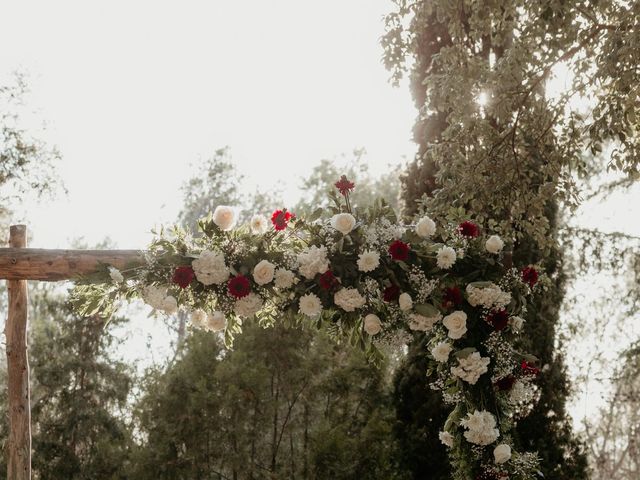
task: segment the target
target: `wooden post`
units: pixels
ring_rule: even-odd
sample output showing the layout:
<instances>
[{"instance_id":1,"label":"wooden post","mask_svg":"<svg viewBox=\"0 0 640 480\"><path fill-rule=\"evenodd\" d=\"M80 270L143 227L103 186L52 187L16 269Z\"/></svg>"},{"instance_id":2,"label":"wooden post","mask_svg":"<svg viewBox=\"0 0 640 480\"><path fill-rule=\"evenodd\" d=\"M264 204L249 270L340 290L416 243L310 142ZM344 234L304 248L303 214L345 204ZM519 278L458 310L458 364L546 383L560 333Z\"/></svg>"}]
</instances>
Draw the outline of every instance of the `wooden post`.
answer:
<instances>
[{"instance_id":1,"label":"wooden post","mask_svg":"<svg viewBox=\"0 0 640 480\"><path fill-rule=\"evenodd\" d=\"M31 441L29 368L27 352L27 325L28 321L27 308L27 280L7 280L9 298L8 317L5 326L8 384L9 432L7 447L8 473L7 480L31 480ZM27 242L26 225L15 225L10 227L10 248L25 248Z\"/></svg>"}]
</instances>

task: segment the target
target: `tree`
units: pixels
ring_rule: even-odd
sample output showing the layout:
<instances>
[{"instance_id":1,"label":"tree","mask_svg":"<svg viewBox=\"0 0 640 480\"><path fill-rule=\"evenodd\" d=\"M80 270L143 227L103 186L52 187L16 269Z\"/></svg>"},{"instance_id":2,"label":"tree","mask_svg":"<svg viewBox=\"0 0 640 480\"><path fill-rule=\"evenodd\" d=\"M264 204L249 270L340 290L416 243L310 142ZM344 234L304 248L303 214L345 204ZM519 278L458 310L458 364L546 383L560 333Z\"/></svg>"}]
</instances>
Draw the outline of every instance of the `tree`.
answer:
<instances>
[{"instance_id":1,"label":"tree","mask_svg":"<svg viewBox=\"0 0 640 480\"><path fill-rule=\"evenodd\" d=\"M132 383L130 367L123 362L111 359L109 353L117 341L113 332L125 319L115 318L105 325L104 319L97 317L83 318L73 315L61 295L55 293L49 288L31 288L31 325L30 354L32 393L33 473L43 479L123 479L132 440L132 433L125 419L128 397ZM6 390L2 390L1 407L6 412ZM4 418L0 431L5 440L7 423ZM0 477L6 475L6 466L0 467Z\"/></svg>"},{"instance_id":2,"label":"tree","mask_svg":"<svg viewBox=\"0 0 640 480\"><path fill-rule=\"evenodd\" d=\"M623 184L637 178L638 158L637 116L638 52L629 46L638 41L638 3L610 2L482 2L412 1L398 0L398 10L387 17L388 32L383 40L386 62L397 82L406 72L406 58L412 58L411 85L420 114L413 132L419 149L403 180L405 213L409 217L423 210L437 219L461 220L470 215L484 227L498 232L512 243L514 266L541 263L553 281L547 294L536 302L528 317L525 350L536 353L546 370L540 384L540 401L530 417L518 423L519 442L540 452L544 473L559 478L585 478L585 459L571 435L565 412L566 380L561 355L554 351L554 333L565 286L562 253L558 245L559 206L575 207L581 179L596 177L605 166L619 170ZM430 416L416 419L406 412L415 399L398 392L400 418L409 418L408 429L429 429ZM559 64L571 71L572 85L563 92L549 92L545 86ZM425 460L425 465L441 463L445 454L442 448L432 451L433 442L426 440L422 448L438 454ZM414 363L410 358L397 384L406 384ZM612 145L609 159L598 155ZM416 345L415 362L425 353ZM424 401L431 397L424 386Z\"/></svg>"},{"instance_id":3,"label":"tree","mask_svg":"<svg viewBox=\"0 0 640 480\"><path fill-rule=\"evenodd\" d=\"M384 390L384 372L368 364L363 354L347 346L337 346L326 336L308 327L292 328L278 326L267 330L250 322L236 340L233 351L226 351L217 335L206 332L194 332L186 338L181 357L164 372L150 372L145 395L138 406L139 427L146 439L133 462L132 478L186 479L315 478L399 478L391 457L394 445L389 442L390 412Z\"/></svg>"}]
</instances>

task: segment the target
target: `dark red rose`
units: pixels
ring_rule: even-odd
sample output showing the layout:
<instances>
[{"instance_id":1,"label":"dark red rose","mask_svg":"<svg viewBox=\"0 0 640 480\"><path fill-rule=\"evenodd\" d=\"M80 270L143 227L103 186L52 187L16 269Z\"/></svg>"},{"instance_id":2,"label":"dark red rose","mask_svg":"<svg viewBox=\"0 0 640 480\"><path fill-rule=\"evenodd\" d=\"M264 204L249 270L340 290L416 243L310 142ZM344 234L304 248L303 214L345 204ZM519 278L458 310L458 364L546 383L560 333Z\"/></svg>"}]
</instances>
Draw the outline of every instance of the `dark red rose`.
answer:
<instances>
[{"instance_id":1,"label":"dark red rose","mask_svg":"<svg viewBox=\"0 0 640 480\"><path fill-rule=\"evenodd\" d=\"M392 258L392 259L400 261L405 261L409 258L410 245L403 242L399 240L396 240L390 245L388 250Z\"/></svg>"},{"instance_id":2,"label":"dark red rose","mask_svg":"<svg viewBox=\"0 0 640 480\"><path fill-rule=\"evenodd\" d=\"M338 286L339 282L331 270L328 270L319 276L319 284L322 289L326 290L330 290Z\"/></svg>"},{"instance_id":3,"label":"dark red rose","mask_svg":"<svg viewBox=\"0 0 640 480\"><path fill-rule=\"evenodd\" d=\"M353 182L349 181L345 175L342 175L340 179L340 180L335 183L335 186L340 192L343 196L346 196L354 189L355 185Z\"/></svg>"},{"instance_id":4,"label":"dark red rose","mask_svg":"<svg viewBox=\"0 0 640 480\"><path fill-rule=\"evenodd\" d=\"M455 308L463 303L463 296L461 290L456 286L446 288L443 295L443 308L448 309Z\"/></svg>"},{"instance_id":5,"label":"dark red rose","mask_svg":"<svg viewBox=\"0 0 640 480\"><path fill-rule=\"evenodd\" d=\"M500 391L507 391L511 390L516 381L516 377L512 375L508 375L508 376L502 378L498 380L494 383L495 387Z\"/></svg>"},{"instance_id":6,"label":"dark red rose","mask_svg":"<svg viewBox=\"0 0 640 480\"><path fill-rule=\"evenodd\" d=\"M295 216L289 212L285 210L275 210L272 215L271 220L276 230L280 231L286 229L288 222Z\"/></svg>"},{"instance_id":7,"label":"dark red rose","mask_svg":"<svg viewBox=\"0 0 640 480\"><path fill-rule=\"evenodd\" d=\"M521 273L521 277L523 282L528 284L532 289L537 282L539 277L538 271L534 268L529 266L524 268Z\"/></svg>"},{"instance_id":8,"label":"dark red rose","mask_svg":"<svg viewBox=\"0 0 640 480\"><path fill-rule=\"evenodd\" d=\"M385 302L392 302L397 301L400 295L400 288L396 285L392 285L388 287L383 291L383 298Z\"/></svg>"},{"instance_id":9,"label":"dark red rose","mask_svg":"<svg viewBox=\"0 0 640 480\"><path fill-rule=\"evenodd\" d=\"M536 376L540 374L540 370L536 367L532 365L531 365L525 360L524 359L521 363L521 368L524 375L532 376Z\"/></svg>"},{"instance_id":10,"label":"dark red rose","mask_svg":"<svg viewBox=\"0 0 640 480\"><path fill-rule=\"evenodd\" d=\"M172 279L172 282L179 285L183 289L187 288L193 280L195 276L193 269L189 266L180 266L175 269Z\"/></svg>"},{"instance_id":11,"label":"dark red rose","mask_svg":"<svg viewBox=\"0 0 640 480\"><path fill-rule=\"evenodd\" d=\"M463 221L458 227L458 232L463 236L470 238L475 238L479 236L480 232L478 225L472 222L468 221Z\"/></svg>"},{"instance_id":12,"label":"dark red rose","mask_svg":"<svg viewBox=\"0 0 640 480\"><path fill-rule=\"evenodd\" d=\"M251 291L251 287L249 279L243 275L237 275L229 280L227 285L229 294L236 298L241 298L247 296Z\"/></svg>"},{"instance_id":13,"label":"dark red rose","mask_svg":"<svg viewBox=\"0 0 640 480\"><path fill-rule=\"evenodd\" d=\"M509 320L509 316L505 309L499 310L494 310L489 313L486 319L488 323L490 323L494 328L494 329L498 331L504 329L507 325Z\"/></svg>"}]
</instances>

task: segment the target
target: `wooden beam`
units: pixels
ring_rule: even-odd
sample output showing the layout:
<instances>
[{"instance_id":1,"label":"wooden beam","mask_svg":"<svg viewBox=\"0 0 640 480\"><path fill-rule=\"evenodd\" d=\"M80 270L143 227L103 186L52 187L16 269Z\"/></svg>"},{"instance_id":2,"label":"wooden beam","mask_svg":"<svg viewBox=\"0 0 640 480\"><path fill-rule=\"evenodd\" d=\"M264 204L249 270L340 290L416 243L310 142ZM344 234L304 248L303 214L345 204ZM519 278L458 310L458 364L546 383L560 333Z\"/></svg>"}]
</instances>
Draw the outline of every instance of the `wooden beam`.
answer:
<instances>
[{"instance_id":1,"label":"wooden beam","mask_svg":"<svg viewBox=\"0 0 640 480\"><path fill-rule=\"evenodd\" d=\"M9 297L8 316L5 327L8 385L9 431L7 446L7 479L12 480L31 480L31 441L29 367L27 352L27 326L28 322L27 307L28 297L26 280L11 280L7 281ZM26 246L26 225L15 225L10 227L10 246L18 250Z\"/></svg>"},{"instance_id":2,"label":"wooden beam","mask_svg":"<svg viewBox=\"0 0 640 480\"><path fill-rule=\"evenodd\" d=\"M58 281L76 278L80 275L94 273L101 264L108 264L122 270L127 268L144 264L144 253L137 250L56 250L21 248L0 248L0 279L17 280L24 279L46 281Z\"/></svg>"}]
</instances>

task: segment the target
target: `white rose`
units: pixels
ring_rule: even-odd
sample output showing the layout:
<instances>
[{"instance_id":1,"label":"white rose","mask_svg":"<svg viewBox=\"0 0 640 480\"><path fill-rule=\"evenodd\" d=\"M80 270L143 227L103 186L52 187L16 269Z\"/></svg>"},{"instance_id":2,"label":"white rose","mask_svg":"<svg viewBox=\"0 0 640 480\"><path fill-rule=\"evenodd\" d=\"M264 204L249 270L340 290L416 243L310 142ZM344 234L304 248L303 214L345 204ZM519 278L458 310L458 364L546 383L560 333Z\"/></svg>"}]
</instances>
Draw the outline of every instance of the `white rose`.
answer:
<instances>
[{"instance_id":1,"label":"white rose","mask_svg":"<svg viewBox=\"0 0 640 480\"><path fill-rule=\"evenodd\" d=\"M440 342L430 351L435 360L442 363L447 362L450 353L453 349L452 345L446 342Z\"/></svg>"},{"instance_id":2,"label":"white rose","mask_svg":"<svg viewBox=\"0 0 640 480\"><path fill-rule=\"evenodd\" d=\"M514 316L509 319L509 323L511 326L513 330L517 332L521 330L523 326L525 320L522 317L518 316Z\"/></svg>"},{"instance_id":3,"label":"white rose","mask_svg":"<svg viewBox=\"0 0 640 480\"><path fill-rule=\"evenodd\" d=\"M114 283L122 283L124 280L124 278L120 271L116 268L112 266L108 267L110 277Z\"/></svg>"},{"instance_id":4,"label":"white rose","mask_svg":"<svg viewBox=\"0 0 640 480\"><path fill-rule=\"evenodd\" d=\"M454 311L454 312L444 317L443 322L444 326L448 329L448 336L453 339L458 339L462 337L467 331L466 323L467 317L466 313L462 311Z\"/></svg>"},{"instance_id":5,"label":"white rose","mask_svg":"<svg viewBox=\"0 0 640 480\"><path fill-rule=\"evenodd\" d=\"M174 296L168 296L163 299L163 300L160 306L160 309L164 311L167 314L172 314L176 312L178 310L177 301Z\"/></svg>"},{"instance_id":6,"label":"white rose","mask_svg":"<svg viewBox=\"0 0 640 480\"><path fill-rule=\"evenodd\" d=\"M214 311L213 313L209 314L207 318L208 326L211 331L215 332L223 330L226 326L226 317L222 312L218 311Z\"/></svg>"},{"instance_id":7,"label":"white rose","mask_svg":"<svg viewBox=\"0 0 640 480\"><path fill-rule=\"evenodd\" d=\"M351 214L347 213L341 213L333 216L330 222L332 227L340 232L344 235L346 235L352 231L356 223L356 219Z\"/></svg>"},{"instance_id":8,"label":"white rose","mask_svg":"<svg viewBox=\"0 0 640 480\"><path fill-rule=\"evenodd\" d=\"M424 217L420 219L416 225L415 231L417 235L423 238L429 238L435 234L436 230L436 225L434 221L428 216L424 216Z\"/></svg>"},{"instance_id":9,"label":"white rose","mask_svg":"<svg viewBox=\"0 0 640 480\"><path fill-rule=\"evenodd\" d=\"M373 336L377 334L381 331L382 327L380 319L377 315L373 314L367 314L364 319L364 329L366 333Z\"/></svg>"},{"instance_id":10,"label":"white rose","mask_svg":"<svg viewBox=\"0 0 640 480\"><path fill-rule=\"evenodd\" d=\"M369 250L359 254L357 262L358 269L363 272L370 272L376 269L380 264L380 255L378 252Z\"/></svg>"},{"instance_id":11,"label":"white rose","mask_svg":"<svg viewBox=\"0 0 640 480\"><path fill-rule=\"evenodd\" d=\"M485 243L485 248L489 253L496 254L500 253L504 247L504 243L502 239L497 235L493 235L489 237Z\"/></svg>"},{"instance_id":12,"label":"white rose","mask_svg":"<svg viewBox=\"0 0 640 480\"><path fill-rule=\"evenodd\" d=\"M437 266L442 269L448 269L452 267L455 262L457 257L456 252L453 248L447 246L443 246L438 250L436 258L437 262Z\"/></svg>"},{"instance_id":13,"label":"white rose","mask_svg":"<svg viewBox=\"0 0 640 480\"><path fill-rule=\"evenodd\" d=\"M233 208L228 206L217 206L213 213L213 221L220 229L224 231L228 231L232 229L235 225L237 220L235 212Z\"/></svg>"},{"instance_id":14,"label":"white rose","mask_svg":"<svg viewBox=\"0 0 640 480\"><path fill-rule=\"evenodd\" d=\"M454 437L450 433L445 431L441 431L440 433L439 431L439 438L442 444L443 444L448 447L453 447Z\"/></svg>"},{"instance_id":15,"label":"white rose","mask_svg":"<svg viewBox=\"0 0 640 480\"><path fill-rule=\"evenodd\" d=\"M501 444L496 446L493 452L496 465L497 464L502 464L508 461L511 457L511 447L506 444Z\"/></svg>"},{"instance_id":16,"label":"white rose","mask_svg":"<svg viewBox=\"0 0 640 480\"><path fill-rule=\"evenodd\" d=\"M300 298L299 303L299 312L310 317L315 317L320 314L322 309L322 305L319 297L312 293L308 293Z\"/></svg>"},{"instance_id":17,"label":"white rose","mask_svg":"<svg viewBox=\"0 0 640 480\"><path fill-rule=\"evenodd\" d=\"M365 298L361 295L357 289L353 288L343 288L334 294L334 303L340 307L347 312L351 312L365 305Z\"/></svg>"},{"instance_id":18,"label":"white rose","mask_svg":"<svg viewBox=\"0 0 640 480\"><path fill-rule=\"evenodd\" d=\"M251 232L255 235L259 235L263 234L267 231L269 226L267 218L263 215L259 214L252 215L250 222L250 228Z\"/></svg>"},{"instance_id":19,"label":"white rose","mask_svg":"<svg viewBox=\"0 0 640 480\"><path fill-rule=\"evenodd\" d=\"M273 280L275 271L275 265L270 262L266 260L261 260L254 268L253 273L253 277L255 281L258 285L265 285L269 283Z\"/></svg>"},{"instance_id":20,"label":"white rose","mask_svg":"<svg viewBox=\"0 0 640 480\"><path fill-rule=\"evenodd\" d=\"M197 309L191 312L191 322L194 327L201 329L207 328L207 314L201 309Z\"/></svg>"},{"instance_id":21,"label":"white rose","mask_svg":"<svg viewBox=\"0 0 640 480\"><path fill-rule=\"evenodd\" d=\"M286 289L292 287L296 283L296 279L295 275L292 271L284 269L277 269L275 272L275 279L274 283L276 288L281 289Z\"/></svg>"},{"instance_id":22,"label":"white rose","mask_svg":"<svg viewBox=\"0 0 640 480\"><path fill-rule=\"evenodd\" d=\"M402 311L405 312L410 311L413 306L413 301L411 297L407 292L403 293L399 296L399 306Z\"/></svg>"}]
</instances>

